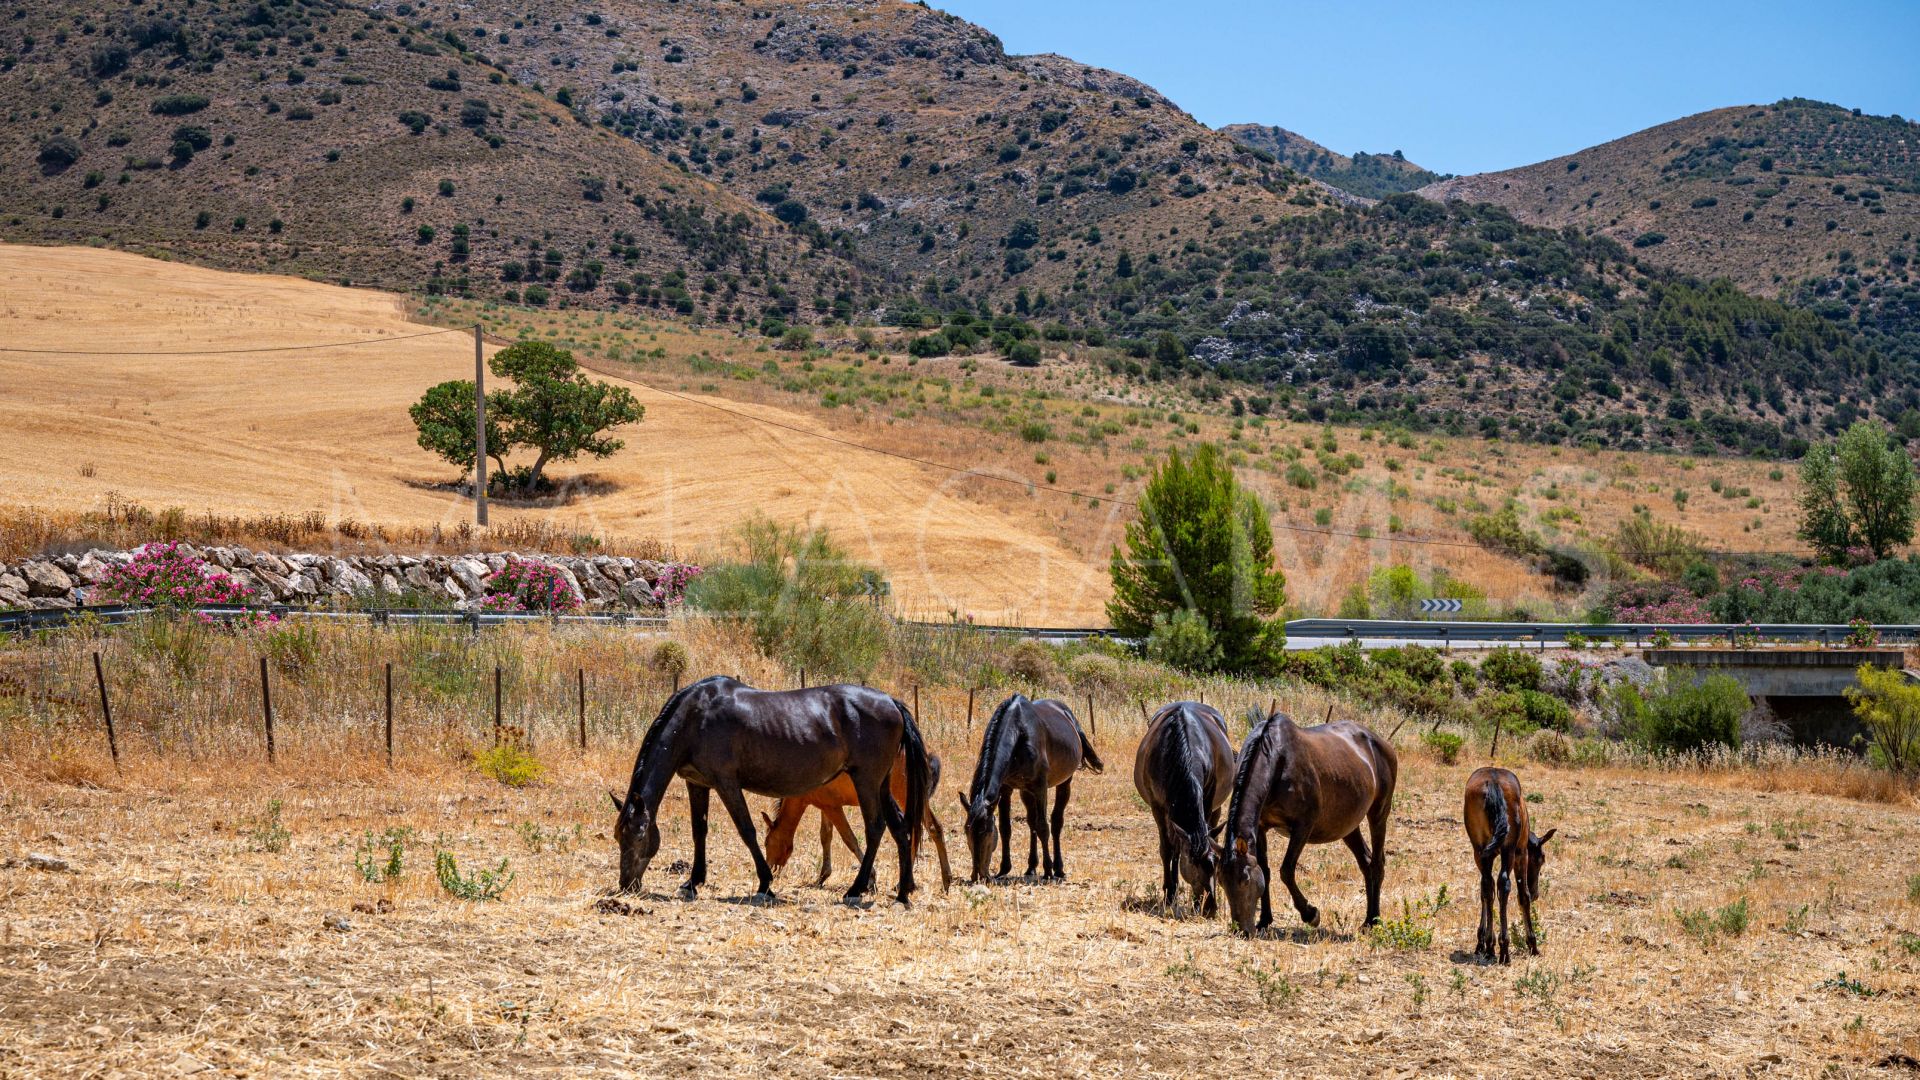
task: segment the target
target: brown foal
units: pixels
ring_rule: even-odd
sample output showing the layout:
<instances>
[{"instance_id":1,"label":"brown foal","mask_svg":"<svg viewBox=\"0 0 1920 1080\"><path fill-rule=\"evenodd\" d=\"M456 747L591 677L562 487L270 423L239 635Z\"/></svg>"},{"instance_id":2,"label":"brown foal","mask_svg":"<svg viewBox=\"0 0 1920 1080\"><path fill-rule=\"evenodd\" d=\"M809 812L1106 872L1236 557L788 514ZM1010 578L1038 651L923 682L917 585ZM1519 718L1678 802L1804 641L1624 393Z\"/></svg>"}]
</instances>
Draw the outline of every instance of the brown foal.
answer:
<instances>
[{"instance_id":1,"label":"brown foal","mask_svg":"<svg viewBox=\"0 0 1920 1080\"><path fill-rule=\"evenodd\" d=\"M1505 964L1510 962L1507 902L1512 883L1516 882L1528 949L1531 955L1538 955L1532 904L1538 893L1540 869L1544 861L1544 845L1558 830L1550 829L1543 835L1532 835L1524 795L1517 775L1506 769L1485 766L1472 773L1466 787L1463 818L1480 874L1481 912L1475 954ZM1498 876L1499 926L1496 955L1493 925L1494 860L1501 862Z\"/></svg>"},{"instance_id":2,"label":"brown foal","mask_svg":"<svg viewBox=\"0 0 1920 1080\"><path fill-rule=\"evenodd\" d=\"M814 885L824 885L832 871L831 856L833 836L836 832L857 860L863 853L843 809L858 805L858 796L850 777L844 773L809 793L777 801L772 814L761 813L767 829L764 844L766 859L777 874L789 862L794 852L797 832L809 807L820 810L821 861ZM921 824L913 830L913 848L917 855L922 831L930 832L939 858L943 891L949 887L952 877L942 827L929 806ZM903 799L906 780L904 757L896 759L889 783L897 799ZM941 772L938 755L929 754L930 791L937 788Z\"/></svg>"}]
</instances>

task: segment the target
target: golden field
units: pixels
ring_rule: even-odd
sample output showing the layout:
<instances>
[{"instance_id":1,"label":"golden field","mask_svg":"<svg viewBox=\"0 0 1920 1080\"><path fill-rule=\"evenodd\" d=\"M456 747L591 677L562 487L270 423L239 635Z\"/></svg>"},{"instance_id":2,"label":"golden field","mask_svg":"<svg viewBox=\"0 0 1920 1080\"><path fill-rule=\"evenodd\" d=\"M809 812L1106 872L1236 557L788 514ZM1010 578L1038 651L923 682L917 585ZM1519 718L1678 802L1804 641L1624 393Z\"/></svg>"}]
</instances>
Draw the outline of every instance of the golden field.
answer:
<instances>
[{"instance_id":1,"label":"golden field","mask_svg":"<svg viewBox=\"0 0 1920 1080\"><path fill-rule=\"evenodd\" d=\"M1301 611L1329 611L1350 584L1393 562L1444 570L1482 590L1493 605L1574 612L1581 598L1559 594L1529 565L1470 543L1464 519L1513 499L1548 538L1599 545L1639 506L1725 550L1792 548L1791 478L1765 463L1533 446L1235 419L1223 403L1198 403L1182 390L1125 383L1074 350L1061 351L1036 373L985 357L909 363L884 331L865 356L847 331L821 332L832 353L781 354L753 336L591 311L538 312L435 302L416 312L396 296L284 278L229 274L95 249L0 246L0 339L17 348L188 352L180 356L0 354L0 498L17 510L64 512L99 509L112 498L194 514L319 514L328 519L411 527L467 521L472 507L447 489L454 470L417 447L405 409L432 382L471 376L471 345L460 333L317 351L220 355L214 350L398 338L454 323L485 322L491 348L525 334L563 341L600 374L632 379L648 414L616 457L559 467L575 484L560 506L494 505L495 522L534 521L557 530L653 542L701 558L722 553L737 524L754 513L827 526L858 557L885 568L905 614L1056 625L1103 624L1107 561L1145 472L1167 449L1217 439L1274 511L1277 555ZM1289 454L1316 477L1311 491L1285 480ZM1317 460L1330 440L1332 457L1358 462L1337 474ZM1050 429L1038 446L1016 433L1029 420ZM863 446L929 460L947 469L869 452ZM1091 437L1105 423L1121 433Z\"/></svg>"}]
</instances>

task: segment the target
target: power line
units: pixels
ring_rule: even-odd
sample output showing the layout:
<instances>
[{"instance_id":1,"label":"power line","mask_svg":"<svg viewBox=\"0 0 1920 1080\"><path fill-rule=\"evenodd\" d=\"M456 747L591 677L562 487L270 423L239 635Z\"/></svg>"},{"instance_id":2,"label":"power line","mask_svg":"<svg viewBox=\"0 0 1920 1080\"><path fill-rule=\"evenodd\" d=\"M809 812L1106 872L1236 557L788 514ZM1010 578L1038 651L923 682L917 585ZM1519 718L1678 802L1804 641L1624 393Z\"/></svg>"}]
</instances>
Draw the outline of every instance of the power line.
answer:
<instances>
[{"instance_id":1,"label":"power line","mask_svg":"<svg viewBox=\"0 0 1920 1080\"><path fill-rule=\"evenodd\" d=\"M0 353L40 355L118 357L184 356L252 354L316 350L391 343L451 333L470 334L469 329L443 329L393 337L303 345L171 350L121 351L86 349L37 349L0 346Z\"/></svg>"}]
</instances>

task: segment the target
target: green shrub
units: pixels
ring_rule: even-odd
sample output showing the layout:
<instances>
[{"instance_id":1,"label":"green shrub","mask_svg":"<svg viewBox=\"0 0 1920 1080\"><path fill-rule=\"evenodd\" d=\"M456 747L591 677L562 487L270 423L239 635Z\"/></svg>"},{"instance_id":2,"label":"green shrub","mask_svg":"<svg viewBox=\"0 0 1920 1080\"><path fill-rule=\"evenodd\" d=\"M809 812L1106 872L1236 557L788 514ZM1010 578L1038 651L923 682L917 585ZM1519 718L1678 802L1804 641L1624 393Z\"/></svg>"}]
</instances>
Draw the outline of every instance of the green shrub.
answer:
<instances>
[{"instance_id":1,"label":"green shrub","mask_svg":"<svg viewBox=\"0 0 1920 1080\"><path fill-rule=\"evenodd\" d=\"M1668 751L1693 751L1715 744L1736 747L1740 744L1740 722L1751 707L1751 702L1738 680L1726 675L1712 675L1698 682L1666 687L1646 700L1646 711L1637 731L1629 731L1630 738L1653 749Z\"/></svg>"},{"instance_id":2,"label":"green shrub","mask_svg":"<svg viewBox=\"0 0 1920 1080\"><path fill-rule=\"evenodd\" d=\"M248 821L249 829L247 835L250 848L255 851L280 854L288 849L292 832L281 822L282 800L275 799L270 801L261 815Z\"/></svg>"},{"instance_id":3,"label":"green shrub","mask_svg":"<svg viewBox=\"0 0 1920 1080\"><path fill-rule=\"evenodd\" d=\"M303 620L288 620L267 631L263 643L266 654L278 670L290 675L298 675L312 668L319 655L319 637L314 625Z\"/></svg>"},{"instance_id":4,"label":"green shrub","mask_svg":"<svg viewBox=\"0 0 1920 1080\"><path fill-rule=\"evenodd\" d=\"M1446 765L1454 765L1464 744L1463 737L1454 733L1435 730L1425 733L1422 737L1422 742Z\"/></svg>"},{"instance_id":5,"label":"green shrub","mask_svg":"<svg viewBox=\"0 0 1920 1080\"><path fill-rule=\"evenodd\" d=\"M544 765L529 751L513 742L504 742L474 753L476 770L508 787L521 787L539 780L544 774Z\"/></svg>"},{"instance_id":6,"label":"green shrub","mask_svg":"<svg viewBox=\"0 0 1920 1080\"><path fill-rule=\"evenodd\" d=\"M405 827L392 827L379 834L367 830L355 855L355 867L364 882L376 884L397 879L403 874L405 846L411 835L411 830Z\"/></svg>"},{"instance_id":7,"label":"green shrub","mask_svg":"<svg viewBox=\"0 0 1920 1080\"><path fill-rule=\"evenodd\" d=\"M1368 944L1377 949L1384 948L1400 951L1415 951L1430 948L1433 938L1433 925L1440 911L1444 910L1450 903L1446 885L1442 884L1434 896L1411 902L1402 899L1402 913L1397 917L1385 916L1367 931Z\"/></svg>"},{"instance_id":8,"label":"green shrub","mask_svg":"<svg viewBox=\"0 0 1920 1080\"><path fill-rule=\"evenodd\" d=\"M1910 684L1903 673L1863 664L1857 670L1858 687L1849 687L1845 693L1870 737L1869 755L1876 765L1905 774L1920 773L1920 686Z\"/></svg>"},{"instance_id":9,"label":"green shrub","mask_svg":"<svg viewBox=\"0 0 1920 1080\"><path fill-rule=\"evenodd\" d=\"M1512 692L1519 697L1529 729L1549 729L1559 731L1571 730L1574 715L1569 705L1557 697L1536 690L1521 689Z\"/></svg>"},{"instance_id":10,"label":"green shrub","mask_svg":"<svg viewBox=\"0 0 1920 1080\"><path fill-rule=\"evenodd\" d=\"M1425 685L1437 683L1447 676L1447 664L1436 650L1421 645L1408 645L1399 647L1378 650L1372 653L1372 662L1378 667L1402 671L1415 682Z\"/></svg>"},{"instance_id":11,"label":"green shrub","mask_svg":"<svg viewBox=\"0 0 1920 1080\"><path fill-rule=\"evenodd\" d=\"M151 104L151 112L158 115L174 116L191 114L206 108L210 103L210 99L204 95L194 94L175 94L158 98Z\"/></svg>"},{"instance_id":12,"label":"green shrub","mask_svg":"<svg viewBox=\"0 0 1920 1080\"><path fill-rule=\"evenodd\" d=\"M1509 647L1501 647L1493 650L1484 657L1479 667L1479 676L1494 688L1502 690L1538 690L1542 675L1542 667L1538 658L1522 650Z\"/></svg>"},{"instance_id":13,"label":"green shrub","mask_svg":"<svg viewBox=\"0 0 1920 1080\"><path fill-rule=\"evenodd\" d=\"M1531 760L1545 764L1565 764L1573 758L1573 743L1566 735L1554 730L1539 730L1530 735L1524 745L1525 754Z\"/></svg>"},{"instance_id":14,"label":"green shrub","mask_svg":"<svg viewBox=\"0 0 1920 1080\"><path fill-rule=\"evenodd\" d=\"M1145 643L1144 651L1148 658L1179 670L1191 672L1210 672L1218 669L1221 662L1221 649L1210 628L1195 614L1188 610L1177 610L1170 614L1155 614L1152 618L1152 628Z\"/></svg>"},{"instance_id":15,"label":"green shrub","mask_svg":"<svg viewBox=\"0 0 1920 1080\"><path fill-rule=\"evenodd\" d=\"M691 661L686 647L680 642L673 640L667 640L659 643L654 649L650 659L650 666L656 674L677 685L684 678L690 667Z\"/></svg>"},{"instance_id":16,"label":"green shrub","mask_svg":"<svg viewBox=\"0 0 1920 1080\"><path fill-rule=\"evenodd\" d=\"M509 860L503 857L497 868L491 870L481 869L469 875L462 875L458 870L455 858L450 852L438 850L435 857L436 877L443 890L458 899L471 902L494 901L500 899L515 876L509 869Z\"/></svg>"},{"instance_id":17,"label":"green shrub","mask_svg":"<svg viewBox=\"0 0 1920 1080\"><path fill-rule=\"evenodd\" d=\"M878 571L856 562L821 528L805 532L758 517L740 527L738 560L707 568L688 588L687 603L716 616L748 625L759 651L793 669L850 679L864 678L881 659L888 641L889 625L877 602L886 585Z\"/></svg>"},{"instance_id":18,"label":"green shrub","mask_svg":"<svg viewBox=\"0 0 1920 1080\"><path fill-rule=\"evenodd\" d=\"M1751 915L1749 900L1745 896L1716 910L1698 909L1675 909L1675 916L1682 930L1705 947L1709 947L1722 937L1736 937L1742 935L1750 925Z\"/></svg>"}]
</instances>

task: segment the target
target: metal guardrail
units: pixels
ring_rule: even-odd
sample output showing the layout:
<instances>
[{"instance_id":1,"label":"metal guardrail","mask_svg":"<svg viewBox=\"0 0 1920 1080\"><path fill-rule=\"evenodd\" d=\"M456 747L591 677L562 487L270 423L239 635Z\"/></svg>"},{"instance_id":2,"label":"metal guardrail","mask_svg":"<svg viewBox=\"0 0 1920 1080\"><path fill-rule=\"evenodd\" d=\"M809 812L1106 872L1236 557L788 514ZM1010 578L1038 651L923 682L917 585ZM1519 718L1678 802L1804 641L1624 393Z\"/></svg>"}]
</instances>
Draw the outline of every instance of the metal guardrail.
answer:
<instances>
[{"instance_id":1,"label":"metal guardrail","mask_svg":"<svg viewBox=\"0 0 1920 1080\"><path fill-rule=\"evenodd\" d=\"M1650 644L1656 632L1665 631L1676 642L1699 642L1749 634L1760 641L1831 645L1844 642L1853 628L1845 624L1614 624L1399 620L1298 619L1285 624L1289 638L1433 641L1442 643L1470 641L1564 644L1570 635L1637 645ZM405 608L318 609L284 605L211 605L196 609L215 620L231 620L251 613L272 614L279 618L368 619L380 625L406 622L463 625L476 629L513 624L600 625L657 631L668 627L668 618L616 612L560 615ZM108 625L126 622L152 609L125 605L104 605L67 609L0 611L0 633L20 633L63 627L87 617ZM1006 626L902 620L902 625L928 629L962 628L990 634L1067 641L1117 636L1108 628ZM1876 626L1884 643L1920 642L1920 625L1892 624Z\"/></svg>"},{"instance_id":2,"label":"metal guardrail","mask_svg":"<svg viewBox=\"0 0 1920 1080\"><path fill-rule=\"evenodd\" d=\"M1830 645L1844 642L1853 629L1846 624L1713 623L1709 624L1644 623L1640 624L1535 623L1467 621L1301 619L1287 623L1288 637L1345 638L1361 640L1387 638L1421 641L1495 641L1564 643L1572 633L1593 641L1616 641L1632 644L1648 644L1656 633L1664 630L1676 642L1696 642L1748 634L1763 643L1780 642ZM1888 624L1875 627L1883 641L1890 643L1920 641L1920 625Z\"/></svg>"}]
</instances>

